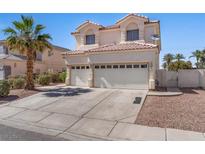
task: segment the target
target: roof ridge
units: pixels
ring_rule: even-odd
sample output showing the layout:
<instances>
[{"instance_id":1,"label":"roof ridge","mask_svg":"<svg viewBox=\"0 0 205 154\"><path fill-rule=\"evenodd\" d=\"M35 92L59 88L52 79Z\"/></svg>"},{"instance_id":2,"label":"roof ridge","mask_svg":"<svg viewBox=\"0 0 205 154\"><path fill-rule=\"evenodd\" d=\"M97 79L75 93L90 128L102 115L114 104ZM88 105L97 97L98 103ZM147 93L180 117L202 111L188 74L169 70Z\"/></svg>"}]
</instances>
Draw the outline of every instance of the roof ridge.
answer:
<instances>
[{"instance_id":1,"label":"roof ridge","mask_svg":"<svg viewBox=\"0 0 205 154\"><path fill-rule=\"evenodd\" d=\"M134 16L139 17L146 19L150 20L149 19L147 16L145 16L135 13L129 13L129 14L125 16L118 20L117 21L115 24L117 24L126 18L130 16Z\"/></svg>"},{"instance_id":2,"label":"roof ridge","mask_svg":"<svg viewBox=\"0 0 205 154\"><path fill-rule=\"evenodd\" d=\"M150 43L143 42L135 41L131 41L127 42L119 43L121 44L134 44L135 43L136 44L143 45L156 46L157 46L157 45Z\"/></svg>"},{"instance_id":3,"label":"roof ridge","mask_svg":"<svg viewBox=\"0 0 205 154\"><path fill-rule=\"evenodd\" d=\"M105 27L103 25L96 23L90 20L86 20L86 21L79 25L76 29L76 30L83 26L84 25L88 23L90 23L101 27Z\"/></svg>"}]
</instances>

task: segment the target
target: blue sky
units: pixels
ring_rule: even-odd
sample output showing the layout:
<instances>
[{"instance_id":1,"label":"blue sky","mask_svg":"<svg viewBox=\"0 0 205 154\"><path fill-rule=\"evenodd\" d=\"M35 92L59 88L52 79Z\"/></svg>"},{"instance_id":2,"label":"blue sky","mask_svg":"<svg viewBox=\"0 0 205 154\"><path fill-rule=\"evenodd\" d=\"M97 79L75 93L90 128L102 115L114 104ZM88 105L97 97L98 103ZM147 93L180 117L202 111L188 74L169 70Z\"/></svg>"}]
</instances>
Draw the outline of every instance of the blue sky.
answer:
<instances>
[{"instance_id":1,"label":"blue sky","mask_svg":"<svg viewBox=\"0 0 205 154\"><path fill-rule=\"evenodd\" d=\"M162 60L163 55L167 53L182 53L188 58L191 54L191 52L197 49L201 49L205 48L205 14L170 14L160 13L146 14L142 14L148 17L153 20L160 20L161 25L161 32L162 50L160 56ZM111 13L103 14L99 14L93 13L89 14L85 13L86 14L24 14L27 15L32 15L36 23L44 24L46 27L45 33L46 32L50 33L53 39L52 42L53 44L57 45L71 49L75 49L75 42L74 38L69 34L75 30L75 28L86 20L90 20L105 26L114 24L118 20L128 14L120 14L122 13L116 14ZM15 20L19 20L21 14L0 14L0 29L1 30L11 25L11 22ZM5 38L4 34L0 30L0 41ZM194 63L194 58L190 60Z\"/></svg>"}]
</instances>

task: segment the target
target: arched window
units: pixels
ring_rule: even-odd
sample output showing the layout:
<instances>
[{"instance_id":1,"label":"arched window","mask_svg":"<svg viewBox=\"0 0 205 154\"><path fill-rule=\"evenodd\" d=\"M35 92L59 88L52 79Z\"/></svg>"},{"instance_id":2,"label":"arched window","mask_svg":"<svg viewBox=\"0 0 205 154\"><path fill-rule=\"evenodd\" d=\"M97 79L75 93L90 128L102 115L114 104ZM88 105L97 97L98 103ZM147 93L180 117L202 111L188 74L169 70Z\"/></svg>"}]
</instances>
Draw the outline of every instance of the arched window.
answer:
<instances>
[{"instance_id":1,"label":"arched window","mask_svg":"<svg viewBox=\"0 0 205 154\"><path fill-rule=\"evenodd\" d=\"M126 34L126 40L128 41L132 41L139 40L139 32L138 25L134 23L129 23L131 24L127 24L129 25L125 28L127 29Z\"/></svg>"},{"instance_id":2,"label":"arched window","mask_svg":"<svg viewBox=\"0 0 205 154\"><path fill-rule=\"evenodd\" d=\"M85 43L86 45L95 44L95 35L93 30L89 30L86 32L85 39Z\"/></svg>"}]
</instances>

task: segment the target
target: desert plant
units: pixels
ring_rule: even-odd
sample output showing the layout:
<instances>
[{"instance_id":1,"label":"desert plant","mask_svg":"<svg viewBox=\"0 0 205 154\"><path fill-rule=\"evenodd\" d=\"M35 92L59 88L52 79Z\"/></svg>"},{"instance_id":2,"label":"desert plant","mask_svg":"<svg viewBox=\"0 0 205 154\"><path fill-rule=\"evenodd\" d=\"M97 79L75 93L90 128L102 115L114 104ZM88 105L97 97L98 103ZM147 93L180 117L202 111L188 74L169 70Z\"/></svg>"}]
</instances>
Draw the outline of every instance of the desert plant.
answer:
<instances>
[{"instance_id":1,"label":"desert plant","mask_svg":"<svg viewBox=\"0 0 205 154\"><path fill-rule=\"evenodd\" d=\"M8 81L6 80L0 80L0 97L4 97L9 95L10 89L10 85Z\"/></svg>"},{"instance_id":2,"label":"desert plant","mask_svg":"<svg viewBox=\"0 0 205 154\"><path fill-rule=\"evenodd\" d=\"M23 89L25 86L26 80L23 78L17 78L13 80L13 88L16 89Z\"/></svg>"},{"instance_id":3,"label":"desert plant","mask_svg":"<svg viewBox=\"0 0 205 154\"><path fill-rule=\"evenodd\" d=\"M63 82L64 83L66 79L66 72L61 72L59 75L60 82Z\"/></svg>"},{"instance_id":4,"label":"desert plant","mask_svg":"<svg viewBox=\"0 0 205 154\"><path fill-rule=\"evenodd\" d=\"M5 35L9 36L6 39L5 43L8 47L10 50L17 51L27 56L27 67L26 80L26 84L25 88L30 90L34 89L33 70L33 64L37 54L37 52L42 52L46 49L48 48L52 48L51 44L48 42L51 38L49 34L43 34L42 32L45 28L45 26L39 24L35 25L32 17L29 17L21 16L21 21L15 21L11 23L13 27L9 27L3 30L5 34Z\"/></svg>"},{"instance_id":5,"label":"desert plant","mask_svg":"<svg viewBox=\"0 0 205 154\"><path fill-rule=\"evenodd\" d=\"M51 80L51 79L50 75L46 74L41 74L43 75L39 75L38 79L38 83L41 85L46 86L44 85L49 85Z\"/></svg>"}]
</instances>

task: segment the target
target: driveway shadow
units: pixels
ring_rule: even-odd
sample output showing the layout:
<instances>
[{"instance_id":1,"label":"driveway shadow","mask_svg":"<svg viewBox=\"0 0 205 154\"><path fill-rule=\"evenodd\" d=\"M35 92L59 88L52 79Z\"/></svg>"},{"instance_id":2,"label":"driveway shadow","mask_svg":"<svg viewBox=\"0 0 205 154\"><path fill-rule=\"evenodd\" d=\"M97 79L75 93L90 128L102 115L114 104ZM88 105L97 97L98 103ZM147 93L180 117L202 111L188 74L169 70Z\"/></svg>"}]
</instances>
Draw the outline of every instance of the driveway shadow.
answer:
<instances>
[{"instance_id":1,"label":"driveway shadow","mask_svg":"<svg viewBox=\"0 0 205 154\"><path fill-rule=\"evenodd\" d=\"M18 99L20 97L17 95L10 95L6 97L0 97L0 105L6 103L13 101Z\"/></svg>"},{"instance_id":2,"label":"driveway shadow","mask_svg":"<svg viewBox=\"0 0 205 154\"><path fill-rule=\"evenodd\" d=\"M58 89L50 90L49 91L44 93L43 95L44 95L48 97L53 97L68 96L73 96L80 95L85 93L92 92L92 91L91 89L79 88L56 88Z\"/></svg>"},{"instance_id":3,"label":"driveway shadow","mask_svg":"<svg viewBox=\"0 0 205 154\"><path fill-rule=\"evenodd\" d=\"M194 88L196 89L190 88L180 88L180 89L183 93L192 94L200 94L197 92L193 90L200 90L200 88Z\"/></svg>"}]
</instances>

